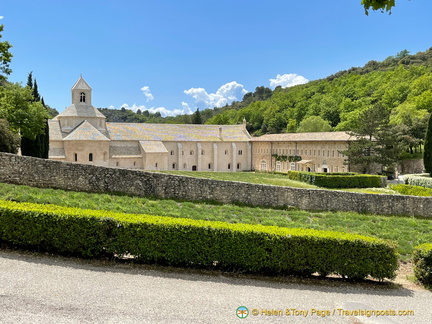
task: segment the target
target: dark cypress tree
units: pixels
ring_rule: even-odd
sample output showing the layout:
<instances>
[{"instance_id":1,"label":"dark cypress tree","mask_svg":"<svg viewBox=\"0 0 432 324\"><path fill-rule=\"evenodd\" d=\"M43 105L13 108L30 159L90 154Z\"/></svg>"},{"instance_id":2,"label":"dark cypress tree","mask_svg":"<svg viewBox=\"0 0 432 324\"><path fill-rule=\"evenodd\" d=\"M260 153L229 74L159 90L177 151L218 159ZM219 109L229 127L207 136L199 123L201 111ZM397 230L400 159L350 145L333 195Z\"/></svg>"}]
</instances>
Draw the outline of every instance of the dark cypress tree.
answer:
<instances>
[{"instance_id":1,"label":"dark cypress tree","mask_svg":"<svg viewBox=\"0 0 432 324\"><path fill-rule=\"evenodd\" d=\"M424 166L426 172L432 175L432 114L429 118L429 120L428 125L425 137L424 148L423 158Z\"/></svg>"},{"instance_id":2,"label":"dark cypress tree","mask_svg":"<svg viewBox=\"0 0 432 324\"><path fill-rule=\"evenodd\" d=\"M192 120L192 124L203 124L203 122L201 114L198 108L194 114L193 113Z\"/></svg>"},{"instance_id":3,"label":"dark cypress tree","mask_svg":"<svg viewBox=\"0 0 432 324\"><path fill-rule=\"evenodd\" d=\"M46 120L44 133L37 135L35 139L30 139L26 137L21 137L21 153L22 155L38 157L43 158L48 158L49 146L49 135L48 120ZM46 110L47 109L44 103L43 98L41 99L38 89L36 78L33 83L32 72L30 72L28 76L27 84L33 91L34 102L38 102L41 101Z\"/></svg>"},{"instance_id":4,"label":"dark cypress tree","mask_svg":"<svg viewBox=\"0 0 432 324\"><path fill-rule=\"evenodd\" d=\"M40 95L38 91L38 87L36 79L34 80L33 89L33 93L34 101L37 102L41 101Z\"/></svg>"},{"instance_id":5,"label":"dark cypress tree","mask_svg":"<svg viewBox=\"0 0 432 324\"><path fill-rule=\"evenodd\" d=\"M27 84L26 84L29 88L33 89L33 83L32 76L32 72L30 72L28 76Z\"/></svg>"}]
</instances>

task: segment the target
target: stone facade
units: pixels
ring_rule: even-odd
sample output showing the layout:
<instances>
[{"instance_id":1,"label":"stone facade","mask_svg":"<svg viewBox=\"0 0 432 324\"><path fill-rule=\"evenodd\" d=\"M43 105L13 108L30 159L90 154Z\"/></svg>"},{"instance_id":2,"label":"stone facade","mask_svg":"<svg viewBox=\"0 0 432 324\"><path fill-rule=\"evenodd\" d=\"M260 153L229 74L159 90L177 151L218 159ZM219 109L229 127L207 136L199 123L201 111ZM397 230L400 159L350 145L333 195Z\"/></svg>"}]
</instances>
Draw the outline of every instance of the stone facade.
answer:
<instances>
[{"instance_id":1,"label":"stone facade","mask_svg":"<svg viewBox=\"0 0 432 324\"><path fill-rule=\"evenodd\" d=\"M267 171L286 172L290 170L316 172L346 172L353 171L353 168L345 164L347 158L340 152L347 149L350 141L354 140L350 135L344 132L332 132L318 133L301 133L271 134L252 139L253 147L253 163L252 168L256 170Z\"/></svg>"},{"instance_id":2,"label":"stone facade","mask_svg":"<svg viewBox=\"0 0 432 324\"><path fill-rule=\"evenodd\" d=\"M72 104L63 112L49 121L50 137L50 147L49 158L53 160L86 164L132 169L151 170L236 171L251 170L251 137L247 131L245 122L241 125L194 125L111 123L106 122L106 117L91 105L92 89L81 76L72 89Z\"/></svg>"},{"instance_id":3,"label":"stone facade","mask_svg":"<svg viewBox=\"0 0 432 324\"><path fill-rule=\"evenodd\" d=\"M38 187L91 192L122 193L140 196L155 197L165 199L179 199L195 201L216 201L222 203L238 203L255 206L278 207L291 206L306 210L349 211L387 215L403 215L432 217L432 197L421 197L397 195L388 195L366 194L331 190L311 189L304 189L204 179L135 170L131 170L90 165L47 160L4 153L0 153L0 182L34 186Z\"/></svg>"},{"instance_id":4,"label":"stone facade","mask_svg":"<svg viewBox=\"0 0 432 324\"><path fill-rule=\"evenodd\" d=\"M91 105L92 89L81 76L72 88L72 104L63 112L49 121L50 137L50 147L49 158L53 160L131 169L150 170L215 171L242 171L253 170L285 172L291 170L325 172L341 172L350 171L350 167L344 164L345 158L339 151L345 150L351 140L350 136L343 132L285 134L266 135L253 139L246 130L246 121L241 125L194 125L111 123L106 122L106 117ZM286 159L282 161L275 158L275 154L286 158L294 156L299 157L298 161L291 162Z\"/></svg>"}]
</instances>

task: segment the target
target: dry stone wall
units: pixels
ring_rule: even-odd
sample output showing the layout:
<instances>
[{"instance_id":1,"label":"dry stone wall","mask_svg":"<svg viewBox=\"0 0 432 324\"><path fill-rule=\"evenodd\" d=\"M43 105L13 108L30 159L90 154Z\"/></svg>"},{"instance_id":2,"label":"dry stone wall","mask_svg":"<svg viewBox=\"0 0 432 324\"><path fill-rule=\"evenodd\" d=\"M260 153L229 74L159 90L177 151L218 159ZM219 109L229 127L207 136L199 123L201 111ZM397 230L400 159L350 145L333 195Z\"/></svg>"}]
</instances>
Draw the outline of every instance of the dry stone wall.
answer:
<instances>
[{"instance_id":1,"label":"dry stone wall","mask_svg":"<svg viewBox=\"0 0 432 324\"><path fill-rule=\"evenodd\" d=\"M140 196L198 201L216 201L222 203L238 203L255 206L281 207L286 206L292 206L306 210L349 211L390 215L408 215L432 217L432 198L395 195L387 195L365 194L329 190L311 189L304 189L213 180L166 174L80 164L70 163L27 157L4 153L0 153L0 182L19 184L45 188L54 188L79 191L96 192L121 193Z\"/></svg>"}]
</instances>

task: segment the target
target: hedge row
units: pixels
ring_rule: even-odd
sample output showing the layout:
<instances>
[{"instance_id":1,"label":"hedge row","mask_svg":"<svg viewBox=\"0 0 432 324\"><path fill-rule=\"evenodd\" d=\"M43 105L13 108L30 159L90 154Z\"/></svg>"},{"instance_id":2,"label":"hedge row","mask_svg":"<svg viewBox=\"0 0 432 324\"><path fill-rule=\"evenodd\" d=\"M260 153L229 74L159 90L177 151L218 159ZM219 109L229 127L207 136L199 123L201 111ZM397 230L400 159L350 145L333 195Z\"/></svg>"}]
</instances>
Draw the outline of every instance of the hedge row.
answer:
<instances>
[{"instance_id":1,"label":"hedge row","mask_svg":"<svg viewBox=\"0 0 432 324\"><path fill-rule=\"evenodd\" d=\"M349 278L358 279L370 276L377 279L394 278L397 267L397 258L396 247L394 243L370 237L335 232L300 229L292 229L270 226L240 224L143 215L123 214L105 211L87 210L49 205L43 205L0 201L0 239L17 245L42 249L48 251L67 253L87 257L95 257L105 253L116 255L133 255L137 261L196 267L213 267L221 269L235 269L250 272L262 272L309 275L316 272L325 275L333 273Z\"/></svg>"},{"instance_id":2,"label":"hedge row","mask_svg":"<svg viewBox=\"0 0 432 324\"><path fill-rule=\"evenodd\" d=\"M296 171L288 171L288 175L289 179L304 182L321 187L330 188L362 188L381 187L385 186L386 182L385 177L374 175L370 175L350 173L346 174L330 173L319 173Z\"/></svg>"},{"instance_id":3,"label":"hedge row","mask_svg":"<svg viewBox=\"0 0 432 324\"><path fill-rule=\"evenodd\" d=\"M432 188L432 177L431 177L427 174L412 174L410 175L404 175L403 177L405 184L416 186L418 186L428 188Z\"/></svg>"},{"instance_id":4,"label":"hedge row","mask_svg":"<svg viewBox=\"0 0 432 324\"><path fill-rule=\"evenodd\" d=\"M427 287L432 287L432 243L427 243L418 246L414 249L413 253L414 269L414 273L416 278Z\"/></svg>"},{"instance_id":5,"label":"hedge row","mask_svg":"<svg viewBox=\"0 0 432 324\"><path fill-rule=\"evenodd\" d=\"M400 184L394 185L390 184L392 185L389 185L390 189L391 189L399 193L404 195L421 196L432 196L432 188L428 188L417 186Z\"/></svg>"}]
</instances>

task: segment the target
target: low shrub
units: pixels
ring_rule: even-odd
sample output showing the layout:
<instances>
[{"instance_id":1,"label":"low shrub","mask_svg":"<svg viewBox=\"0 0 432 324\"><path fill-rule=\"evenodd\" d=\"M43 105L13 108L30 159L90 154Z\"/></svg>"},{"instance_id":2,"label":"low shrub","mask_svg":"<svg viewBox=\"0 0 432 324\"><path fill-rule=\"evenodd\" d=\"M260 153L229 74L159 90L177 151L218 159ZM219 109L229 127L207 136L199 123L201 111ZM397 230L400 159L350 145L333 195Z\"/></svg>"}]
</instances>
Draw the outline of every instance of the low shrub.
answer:
<instances>
[{"instance_id":1,"label":"low shrub","mask_svg":"<svg viewBox=\"0 0 432 324\"><path fill-rule=\"evenodd\" d=\"M428 188L417 186L400 184L394 185L390 184L389 187L393 190L399 193L404 195L421 196L432 196L432 188Z\"/></svg>"},{"instance_id":2,"label":"low shrub","mask_svg":"<svg viewBox=\"0 0 432 324\"><path fill-rule=\"evenodd\" d=\"M17 245L67 253L88 257L94 257L105 253L120 255L132 254L139 262L159 262L164 264L199 267L214 267L222 269L233 269L251 272L262 272L305 275L317 272L323 275L338 274L346 278L359 279L369 276L381 280L394 277L397 266L396 245L391 242L365 236L335 232L300 229L292 229L270 226L239 224L178 218L128 214L45 205L0 201L0 239Z\"/></svg>"},{"instance_id":3,"label":"low shrub","mask_svg":"<svg viewBox=\"0 0 432 324\"><path fill-rule=\"evenodd\" d=\"M432 243L427 243L418 246L414 248L413 254L414 268L414 272L416 279L427 287L432 288Z\"/></svg>"},{"instance_id":4,"label":"low shrub","mask_svg":"<svg viewBox=\"0 0 432 324\"><path fill-rule=\"evenodd\" d=\"M386 185L385 177L375 175L371 175L350 173L316 173L312 172L292 171L288 171L288 179L304 182L321 187L328 188L361 188L382 187Z\"/></svg>"},{"instance_id":5,"label":"low shrub","mask_svg":"<svg viewBox=\"0 0 432 324\"><path fill-rule=\"evenodd\" d=\"M411 185L414 186L418 186L428 188L432 188L432 177L429 176L429 174L413 174L409 175L404 175L403 177L405 184Z\"/></svg>"}]
</instances>

